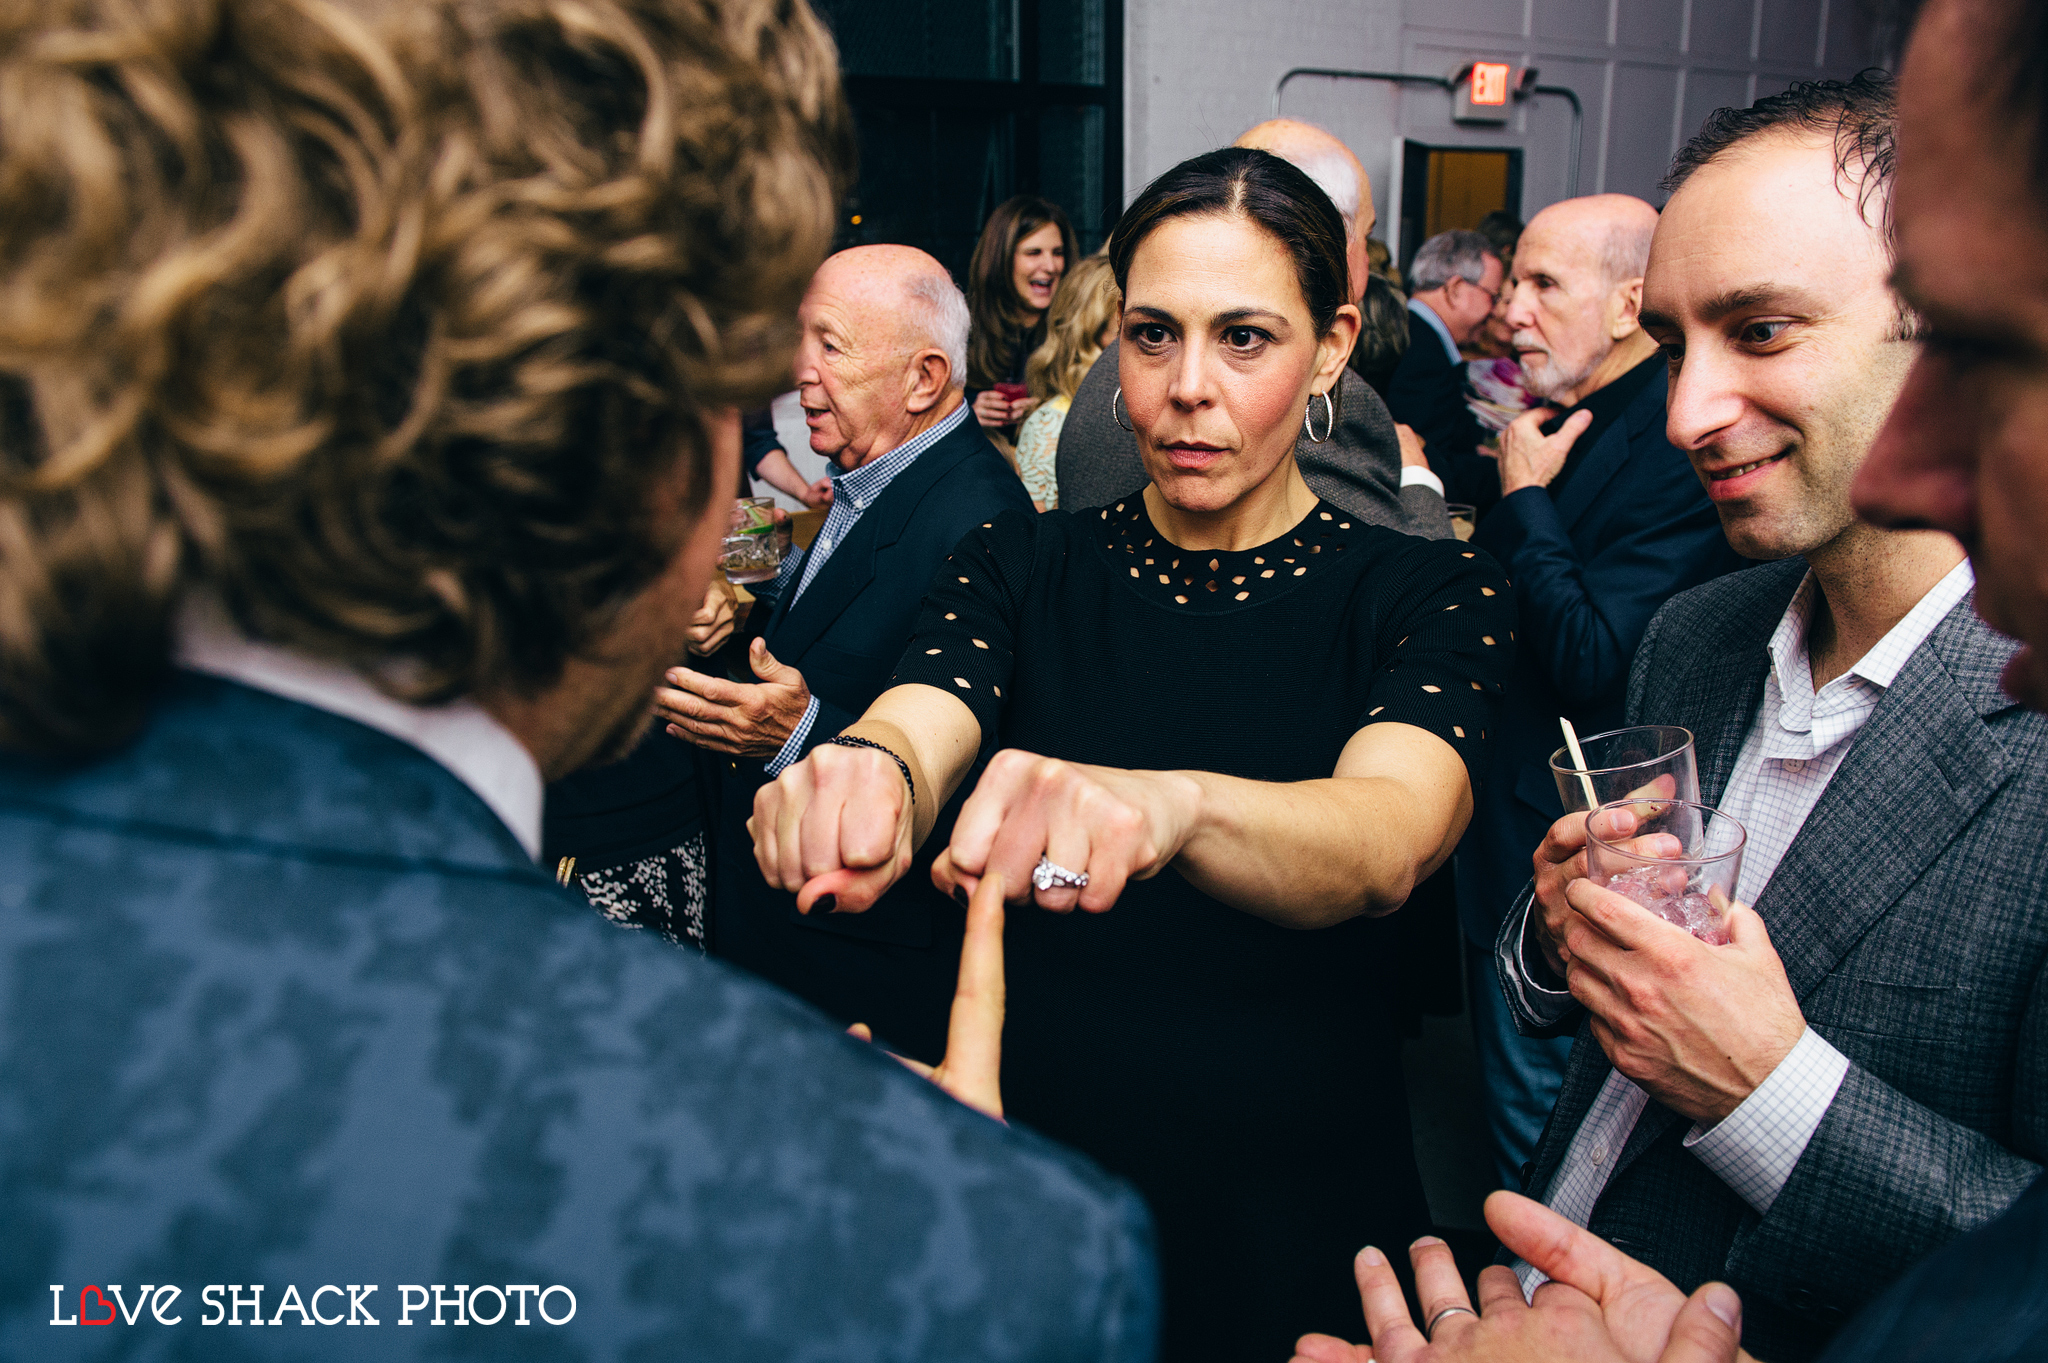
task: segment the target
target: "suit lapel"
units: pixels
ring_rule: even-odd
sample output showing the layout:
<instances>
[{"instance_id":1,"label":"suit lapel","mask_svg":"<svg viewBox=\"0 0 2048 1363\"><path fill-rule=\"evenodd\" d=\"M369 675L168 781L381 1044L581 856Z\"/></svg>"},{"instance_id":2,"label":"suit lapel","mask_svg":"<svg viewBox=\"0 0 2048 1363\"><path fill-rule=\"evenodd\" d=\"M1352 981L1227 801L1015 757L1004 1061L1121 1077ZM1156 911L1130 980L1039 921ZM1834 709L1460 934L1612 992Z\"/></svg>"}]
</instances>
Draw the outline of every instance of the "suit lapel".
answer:
<instances>
[{"instance_id":1,"label":"suit lapel","mask_svg":"<svg viewBox=\"0 0 2048 1363\"><path fill-rule=\"evenodd\" d=\"M1691 690L1703 703L1694 713L1693 731L1701 801L1712 806L1722 795L1760 707L1764 687L1770 671L1768 640L1783 612L1780 602L1760 635L1744 647L1715 655L1704 664Z\"/></svg>"},{"instance_id":2,"label":"suit lapel","mask_svg":"<svg viewBox=\"0 0 2048 1363\"><path fill-rule=\"evenodd\" d=\"M1660 371L1645 385L1643 391L1634 398L1620 420L1614 421L1572 476L1555 509L1566 526L1572 526L1592 506L1602 490L1628 462L1633 442L1641 437L1651 424L1663 422L1669 375Z\"/></svg>"},{"instance_id":3,"label":"suit lapel","mask_svg":"<svg viewBox=\"0 0 2048 1363\"><path fill-rule=\"evenodd\" d=\"M765 635L766 647L780 660L800 667L800 660L823 632L872 581L878 528L871 510L857 521L789 611L778 613ZM894 482L883 494L884 501L896 494Z\"/></svg>"},{"instance_id":4,"label":"suit lapel","mask_svg":"<svg viewBox=\"0 0 2048 1363\"><path fill-rule=\"evenodd\" d=\"M1989 734L1982 717L2014 704L1996 690L1992 664L2013 650L1976 620L1970 599L1957 605L1905 665L1864 728L1756 905L1772 935L1796 994L1804 998L1914 882L2011 774L2003 749Z\"/></svg>"},{"instance_id":5,"label":"suit lapel","mask_svg":"<svg viewBox=\"0 0 2048 1363\"><path fill-rule=\"evenodd\" d=\"M874 579L876 553L898 541L918 504L946 473L987 443L972 417L918 457L889 483L854 525L789 611L780 612L767 631L766 644L779 659L795 664Z\"/></svg>"}]
</instances>

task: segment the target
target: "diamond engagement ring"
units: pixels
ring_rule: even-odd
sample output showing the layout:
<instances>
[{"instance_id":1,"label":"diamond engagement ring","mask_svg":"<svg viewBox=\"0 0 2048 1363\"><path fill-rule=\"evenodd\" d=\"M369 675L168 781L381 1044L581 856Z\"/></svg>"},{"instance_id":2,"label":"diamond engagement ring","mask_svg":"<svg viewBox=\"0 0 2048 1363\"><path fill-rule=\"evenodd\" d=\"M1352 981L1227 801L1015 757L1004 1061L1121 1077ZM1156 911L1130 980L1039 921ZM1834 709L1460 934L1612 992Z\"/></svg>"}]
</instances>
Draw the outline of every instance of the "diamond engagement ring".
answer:
<instances>
[{"instance_id":1,"label":"diamond engagement ring","mask_svg":"<svg viewBox=\"0 0 2048 1363\"><path fill-rule=\"evenodd\" d=\"M1083 889L1089 884L1089 878L1086 872L1075 872L1051 861L1049 856L1042 855L1040 861L1032 872L1032 881L1036 889L1042 891L1058 888Z\"/></svg>"}]
</instances>

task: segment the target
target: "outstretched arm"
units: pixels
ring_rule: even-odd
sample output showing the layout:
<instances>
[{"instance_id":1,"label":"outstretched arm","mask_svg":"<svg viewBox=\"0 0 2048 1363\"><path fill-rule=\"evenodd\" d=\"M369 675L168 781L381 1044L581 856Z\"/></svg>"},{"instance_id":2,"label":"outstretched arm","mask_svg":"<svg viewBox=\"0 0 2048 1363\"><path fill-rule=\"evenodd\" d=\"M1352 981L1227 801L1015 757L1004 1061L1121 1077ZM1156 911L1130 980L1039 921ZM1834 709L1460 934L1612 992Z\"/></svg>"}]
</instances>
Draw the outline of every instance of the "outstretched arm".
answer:
<instances>
[{"instance_id":1,"label":"outstretched arm","mask_svg":"<svg viewBox=\"0 0 2048 1363\"><path fill-rule=\"evenodd\" d=\"M966 705L937 688L912 683L887 690L844 735L869 740L888 752L822 743L759 790L749 828L762 874L771 886L798 894L799 911L865 911L899 878L972 764L980 741L980 726ZM913 789L889 754L905 762Z\"/></svg>"},{"instance_id":2,"label":"outstretched arm","mask_svg":"<svg viewBox=\"0 0 2048 1363\"><path fill-rule=\"evenodd\" d=\"M1354 734L1328 779L1291 783L1263 782L1198 771L1131 771L1083 765L1011 750L998 754L963 810L948 850L933 867L941 888L971 890L983 874L1000 873L1021 899L1040 856L1090 877L1085 889L1038 889L1033 897L1046 909L1102 911L1114 905L1128 880L1149 878L1171 865L1205 894L1288 927L1315 928L1400 907L1415 883L1445 861L1469 820L1472 795L1463 762L1446 742L1415 726L1383 722Z\"/></svg>"}]
</instances>

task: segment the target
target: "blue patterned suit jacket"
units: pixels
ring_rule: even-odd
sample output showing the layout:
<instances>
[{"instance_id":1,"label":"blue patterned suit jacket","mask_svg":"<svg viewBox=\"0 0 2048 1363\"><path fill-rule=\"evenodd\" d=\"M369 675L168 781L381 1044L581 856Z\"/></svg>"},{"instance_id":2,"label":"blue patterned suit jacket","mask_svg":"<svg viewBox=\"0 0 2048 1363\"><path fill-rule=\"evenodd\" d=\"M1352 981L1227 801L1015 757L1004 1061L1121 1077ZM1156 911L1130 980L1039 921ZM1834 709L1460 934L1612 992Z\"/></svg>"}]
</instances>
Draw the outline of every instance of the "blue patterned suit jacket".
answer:
<instances>
[{"instance_id":1,"label":"blue patterned suit jacket","mask_svg":"<svg viewBox=\"0 0 2048 1363\"><path fill-rule=\"evenodd\" d=\"M618 931L548 880L480 799L410 746L341 718L224 681L180 674L141 740L103 761L67 767L0 758L0 1358L409 1358L440 1354L573 1359L1149 1359L1158 1309L1148 1219L1135 1195L1078 1156L965 1109L783 994L644 934ZM406 1303L440 1285L443 1326ZM344 1321L352 1284L372 1325ZM266 1329L246 1328L255 1284Z\"/></svg>"}]
</instances>

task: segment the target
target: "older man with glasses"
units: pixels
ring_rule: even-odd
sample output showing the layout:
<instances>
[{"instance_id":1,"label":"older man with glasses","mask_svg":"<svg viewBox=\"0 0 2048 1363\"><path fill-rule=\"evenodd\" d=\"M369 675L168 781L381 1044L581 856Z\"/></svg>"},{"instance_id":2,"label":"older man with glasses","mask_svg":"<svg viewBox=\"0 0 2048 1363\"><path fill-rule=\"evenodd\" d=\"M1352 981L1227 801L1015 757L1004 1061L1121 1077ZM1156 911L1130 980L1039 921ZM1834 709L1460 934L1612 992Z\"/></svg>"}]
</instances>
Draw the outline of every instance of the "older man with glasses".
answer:
<instances>
[{"instance_id":1,"label":"older man with glasses","mask_svg":"<svg viewBox=\"0 0 2048 1363\"><path fill-rule=\"evenodd\" d=\"M1506 274L1502 260L1486 237L1472 231L1447 231L1425 241L1409 265L1409 343L1387 386L1386 401L1393 420L1411 427L1423 441L1430 467L1443 482L1447 499L1486 508L1498 498L1491 462L1475 450L1488 435L1465 402L1465 365L1459 349L1477 334L1493 311Z\"/></svg>"}]
</instances>

